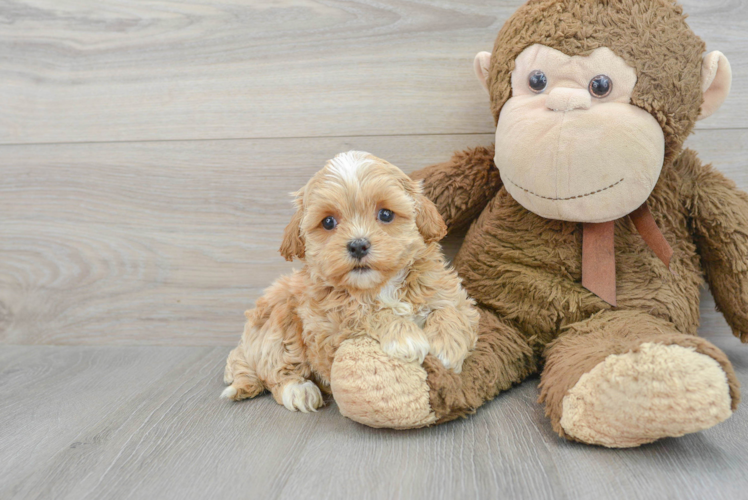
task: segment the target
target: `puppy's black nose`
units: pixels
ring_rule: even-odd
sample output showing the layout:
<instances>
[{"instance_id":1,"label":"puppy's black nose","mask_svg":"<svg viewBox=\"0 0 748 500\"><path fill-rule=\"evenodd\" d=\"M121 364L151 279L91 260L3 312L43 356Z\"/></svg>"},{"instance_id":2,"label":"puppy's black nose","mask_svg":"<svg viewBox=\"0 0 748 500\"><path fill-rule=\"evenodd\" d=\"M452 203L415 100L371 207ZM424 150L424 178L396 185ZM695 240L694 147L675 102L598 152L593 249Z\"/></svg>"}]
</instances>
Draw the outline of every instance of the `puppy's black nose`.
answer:
<instances>
[{"instance_id":1,"label":"puppy's black nose","mask_svg":"<svg viewBox=\"0 0 748 500\"><path fill-rule=\"evenodd\" d=\"M348 242L347 247L349 254L356 259L360 260L367 255L371 246L369 239L356 239Z\"/></svg>"}]
</instances>

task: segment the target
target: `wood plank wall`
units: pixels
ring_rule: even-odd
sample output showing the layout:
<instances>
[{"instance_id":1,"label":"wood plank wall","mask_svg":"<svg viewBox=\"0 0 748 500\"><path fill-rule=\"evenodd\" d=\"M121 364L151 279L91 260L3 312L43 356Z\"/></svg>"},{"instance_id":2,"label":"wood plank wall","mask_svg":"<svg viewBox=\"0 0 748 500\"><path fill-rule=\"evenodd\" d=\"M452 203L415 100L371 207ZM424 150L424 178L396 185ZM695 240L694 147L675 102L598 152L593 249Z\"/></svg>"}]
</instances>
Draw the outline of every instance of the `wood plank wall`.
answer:
<instances>
[{"instance_id":1,"label":"wood plank wall","mask_svg":"<svg viewBox=\"0 0 748 500\"><path fill-rule=\"evenodd\" d=\"M238 338L246 310L273 279L291 267L276 254L282 231L292 212L287 193L297 188L329 158L341 150L365 149L410 171L447 158L453 150L492 142L492 124L487 97L471 74L474 53L490 49L501 25L523 0L413 2L409 1L282 0L275 2L149 1L84 1L27 0L0 2L0 344L232 345ZM690 0L683 2L692 28L713 48L724 52L733 64L733 93L719 113L699 124L688 144L748 190L748 0ZM708 294L702 305L704 328L729 333ZM447 245L452 254L460 240L452 238Z\"/></svg>"}]
</instances>

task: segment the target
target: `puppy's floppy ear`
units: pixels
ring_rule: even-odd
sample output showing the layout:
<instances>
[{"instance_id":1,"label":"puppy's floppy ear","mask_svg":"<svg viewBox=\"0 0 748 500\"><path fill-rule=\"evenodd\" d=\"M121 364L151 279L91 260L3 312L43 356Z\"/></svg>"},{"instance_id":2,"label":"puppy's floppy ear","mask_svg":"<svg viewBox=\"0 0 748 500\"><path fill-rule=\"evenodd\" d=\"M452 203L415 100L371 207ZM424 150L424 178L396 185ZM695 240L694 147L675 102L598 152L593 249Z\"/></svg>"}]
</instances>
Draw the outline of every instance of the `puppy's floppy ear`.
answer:
<instances>
[{"instance_id":1,"label":"puppy's floppy ear","mask_svg":"<svg viewBox=\"0 0 748 500\"><path fill-rule=\"evenodd\" d=\"M283 240L279 249L280 253L287 261L291 261L295 258L305 258L305 242L304 237L301 233L301 224L304 212L302 194L303 196L303 189L293 194L295 197L295 204L297 209L284 231Z\"/></svg>"},{"instance_id":2,"label":"puppy's floppy ear","mask_svg":"<svg viewBox=\"0 0 748 500\"><path fill-rule=\"evenodd\" d=\"M433 202L421 193L421 189L420 182L417 182L417 189L415 197L416 205L416 224L426 244L438 241L445 237L447 233L447 227Z\"/></svg>"}]
</instances>

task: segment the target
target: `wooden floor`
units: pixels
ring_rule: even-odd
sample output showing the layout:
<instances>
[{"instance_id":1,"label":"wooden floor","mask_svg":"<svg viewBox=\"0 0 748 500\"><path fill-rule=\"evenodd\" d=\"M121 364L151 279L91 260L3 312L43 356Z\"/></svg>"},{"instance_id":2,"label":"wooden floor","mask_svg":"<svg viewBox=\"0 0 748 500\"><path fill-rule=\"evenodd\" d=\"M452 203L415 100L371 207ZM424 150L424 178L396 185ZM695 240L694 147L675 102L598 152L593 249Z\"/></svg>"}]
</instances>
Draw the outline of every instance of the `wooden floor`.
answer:
<instances>
[{"instance_id":1,"label":"wooden floor","mask_svg":"<svg viewBox=\"0 0 748 500\"><path fill-rule=\"evenodd\" d=\"M748 410L742 406L730 420L708 431L631 450L610 450L563 442L552 431L537 400L537 380L529 380L483 407L471 418L425 430L402 432L369 429L342 418L333 403L314 415L291 414L266 397L236 405L220 401L222 362L243 327L243 313L274 278L292 268L276 254L281 233L292 212L289 195L337 151L365 149L410 171L447 158L456 149L490 143L493 136L487 98L471 74L474 53L490 49L501 24L524 0L362 1L315 0L243 1L0 0L0 498L660 498L745 498L748 487ZM733 93L719 113L699 124L688 144L748 191L748 0L691 0L683 2L691 25L712 50L722 50L731 61L734 74ZM703 293L701 333L725 351L748 388L748 348L735 340L707 292ZM455 236L446 243L451 255L460 244Z\"/></svg>"}]
</instances>

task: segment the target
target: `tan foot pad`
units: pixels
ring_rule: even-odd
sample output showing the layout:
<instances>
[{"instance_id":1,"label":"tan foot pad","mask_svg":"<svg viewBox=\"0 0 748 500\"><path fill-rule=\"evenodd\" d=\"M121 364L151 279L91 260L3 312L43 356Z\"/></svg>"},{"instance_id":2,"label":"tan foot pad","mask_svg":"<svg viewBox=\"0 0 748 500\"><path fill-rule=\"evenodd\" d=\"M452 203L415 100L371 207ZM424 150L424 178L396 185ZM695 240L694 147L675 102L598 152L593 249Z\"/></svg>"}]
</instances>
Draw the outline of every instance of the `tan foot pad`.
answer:
<instances>
[{"instance_id":1,"label":"tan foot pad","mask_svg":"<svg viewBox=\"0 0 748 500\"><path fill-rule=\"evenodd\" d=\"M355 421L372 427L401 429L421 427L434 423L436 418L430 406L426 371L417 363L413 362L408 363L388 356L382 352L378 342L367 337L345 341L337 351L331 373L331 386L334 398L342 414Z\"/></svg>"},{"instance_id":2,"label":"tan foot pad","mask_svg":"<svg viewBox=\"0 0 748 500\"><path fill-rule=\"evenodd\" d=\"M611 355L583 376L564 398L561 425L566 433L579 441L611 447L634 447L666 437L675 437L705 429L725 420L731 415L731 401L726 374L715 360L692 349L674 345L646 343L641 345L639 352Z\"/></svg>"}]
</instances>

